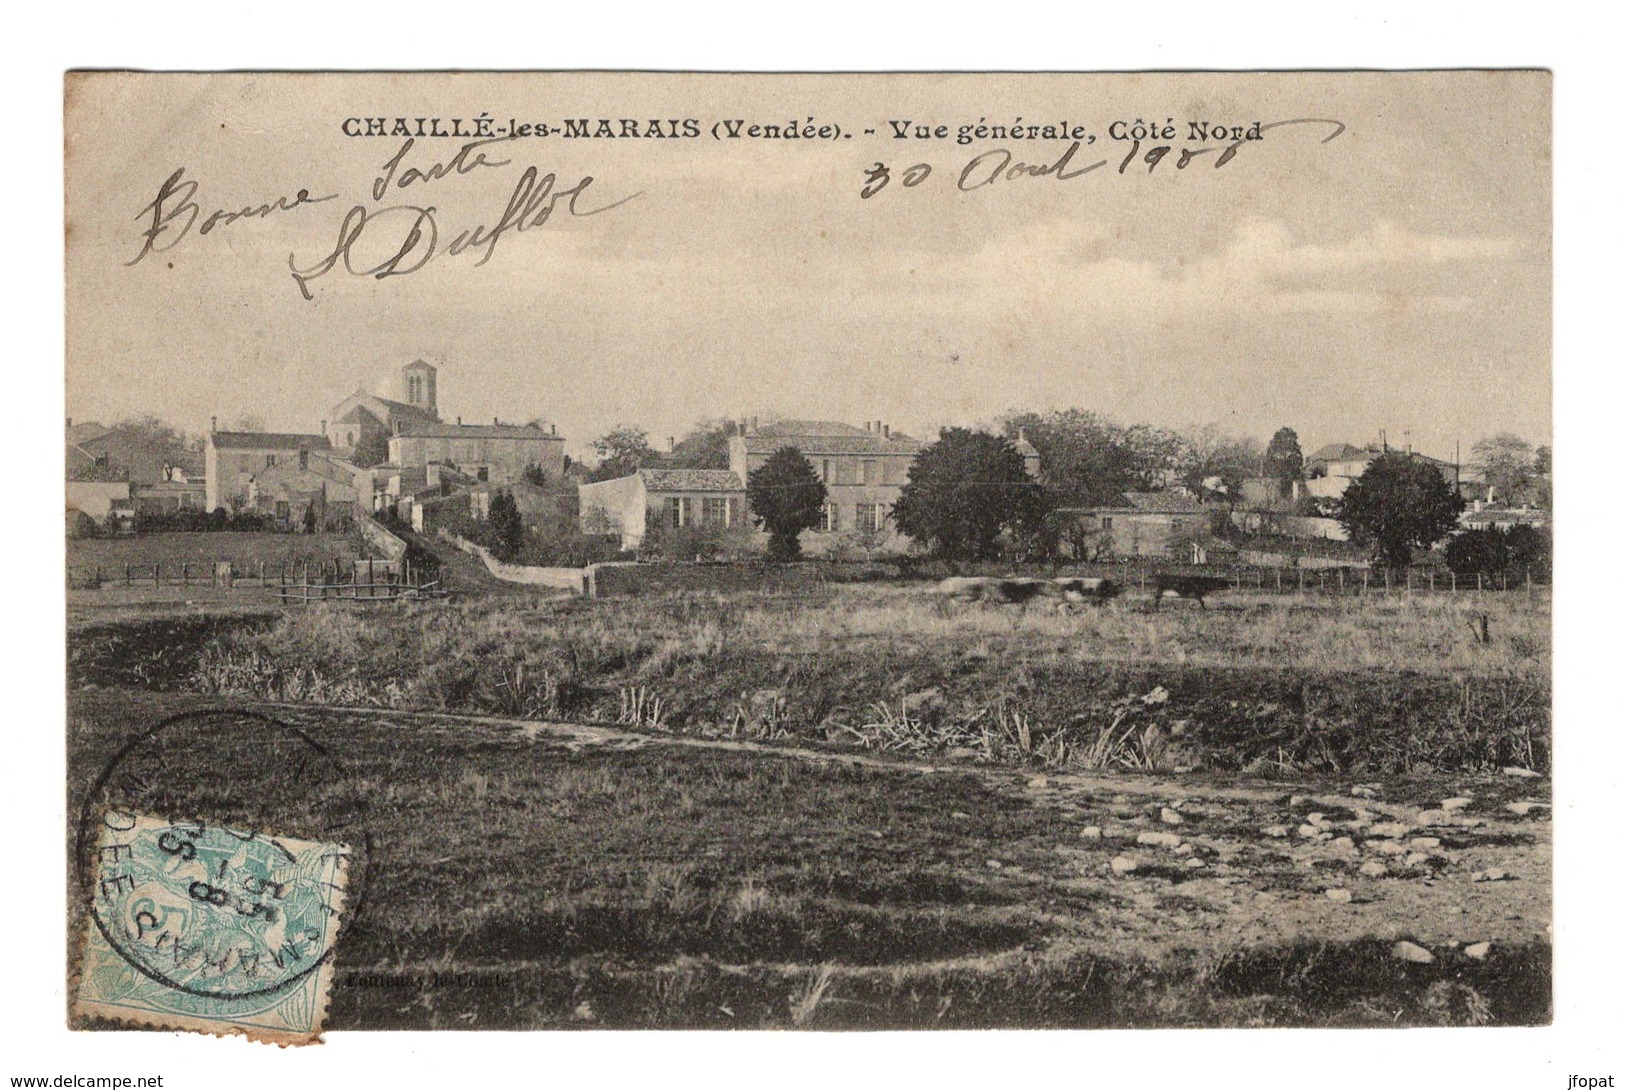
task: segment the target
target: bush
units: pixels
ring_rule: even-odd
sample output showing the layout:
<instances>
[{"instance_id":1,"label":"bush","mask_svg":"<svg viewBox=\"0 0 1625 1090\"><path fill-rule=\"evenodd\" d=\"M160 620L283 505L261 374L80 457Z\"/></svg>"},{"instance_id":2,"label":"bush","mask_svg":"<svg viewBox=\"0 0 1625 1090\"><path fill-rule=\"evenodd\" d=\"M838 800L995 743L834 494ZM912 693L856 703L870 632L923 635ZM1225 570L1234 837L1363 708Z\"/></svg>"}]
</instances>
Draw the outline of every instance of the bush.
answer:
<instances>
[{"instance_id":1,"label":"bush","mask_svg":"<svg viewBox=\"0 0 1625 1090\"><path fill-rule=\"evenodd\" d=\"M1510 554L1508 547L1507 535L1494 528L1465 530L1451 538L1445 548L1445 561L1450 570L1457 575L1498 574L1507 571Z\"/></svg>"}]
</instances>

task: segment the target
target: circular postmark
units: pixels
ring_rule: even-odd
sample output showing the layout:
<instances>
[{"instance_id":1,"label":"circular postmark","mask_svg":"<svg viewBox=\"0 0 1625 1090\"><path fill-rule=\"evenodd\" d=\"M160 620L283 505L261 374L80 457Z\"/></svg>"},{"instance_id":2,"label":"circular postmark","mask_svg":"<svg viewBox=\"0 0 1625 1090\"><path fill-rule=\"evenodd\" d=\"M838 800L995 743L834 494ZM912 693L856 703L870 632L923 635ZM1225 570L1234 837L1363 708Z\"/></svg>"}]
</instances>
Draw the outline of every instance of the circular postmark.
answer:
<instances>
[{"instance_id":1,"label":"circular postmark","mask_svg":"<svg viewBox=\"0 0 1625 1090\"><path fill-rule=\"evenodd\" d=\"M109 762L90 789L81 812L77 850L82 885L95 927L118 957L152 981L198 999L270 1001L305 979L331 959L341 925L353 919L361 905L371 844L359 821L361 800L331 753L301 730L256 712L223 709L177 715L129 740Z\"/></svg>"}]
</instances>

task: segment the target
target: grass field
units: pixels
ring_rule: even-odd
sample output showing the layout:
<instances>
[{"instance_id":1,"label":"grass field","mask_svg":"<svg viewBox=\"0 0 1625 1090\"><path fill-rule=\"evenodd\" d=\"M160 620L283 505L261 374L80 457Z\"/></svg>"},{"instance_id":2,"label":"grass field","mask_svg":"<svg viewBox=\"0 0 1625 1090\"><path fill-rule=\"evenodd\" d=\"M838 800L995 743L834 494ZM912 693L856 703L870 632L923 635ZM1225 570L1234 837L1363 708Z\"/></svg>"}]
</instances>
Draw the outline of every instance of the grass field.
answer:
<instances>
[{"instance_id":1,"label":"grass field","mask_svg":"<svg viewBox=\"0 0 1625 1090\"><path fill-rule=\"evenodd\" d=\"M1219 609L1167 606L1158 612L1133 599L1081 613L943 606L917 588L837 586L806 595L584 601L572 599L465 602L372 613L325 607L294 613L273 624L209 633L167 678L171 687L230 697L611 722L711 736L750 737L1063 767L1169 768L1196 765L1259 772L1545 768L1549 757L1549 611L1546 603L1517 596L1352 598L1233 595ZM1474 620L1487 616L1492 642L1475 636ZM104 679L119 679L116 655Z\"/></svg>"},{"instance_id":2,"label":"grass field","mask_svg":"<svg viewBox=\"0 0 1625 1090\"><path fill-rule=\"evenodd\" d=\"M223 615L194 604L142 618L129 603L81 610L70 633L70 773L76 814L87 784L129 733L188 707L255 707L303 729L341 761L347 777L277 832L337 814L370 843L365 910L343 937L330 1023L336 1027L799 1027L1529 1024L1550 1018L1550 795L1546 779L1504 775L1504 765L1545 772L1550 754L1549 602L1516 594L1356 599L1228 594L1207 610L1132 597L1079 613L941 605L915 587L865 583L776 596L741 594L619 600L492 598L368 611L337 606ZM160 784L217 820L255 824L254 799L290 773L267 763L247 732L236 749L184 762ZM1426 947L1427 963L1393 957L1398 939Z\"/></svg>"},{"instance_id":3,"label":"grass field","mask_svg":"<svg viewBox=\"0 0 1625 1090\"><path fill-rule=\"evenodd\" d=\"M1336 785L1248 788L1196 778L1070 777L809 758L604 731L575 733L400 713L281 708L274 713L330 750L345 776L276 819L293 836L340 824L352 842L369 842L361 914L345 924L331 1008L332 1028L757 1027L883 1027L1508 1024L1545 1021L1549 1002L1547 828L1543 810L1513 818L1504 803L1528 797L1528 783L1495 777L1412 783L1423 799L1470 790L1475 804L1460 816L1426 815L1399 790L1353 801ZM257 827L259 801L297 788L295 770L268 760L250 729L226 734L222 751L190 751L161 782L143 781L143 807L177 811L204 797L213 819ZM192 698L102 690L75 694L70 755L81 770L100 767L135 723L210 703ZM1403 857L1380 853L1383 820L1435 836L1434 847ZM1273 839L1272 825L1332 821L1323 837ZM1389 946L1403 938L1434 951L1428 965L1394 959ZM1493 864L1517 879L1485 885L1473 877ZM1326 889L1349 890L1347 904L1328 899ZM1160 813L1173 805L1182 816L1176 828Z\"/></svg>"}]
</instances>

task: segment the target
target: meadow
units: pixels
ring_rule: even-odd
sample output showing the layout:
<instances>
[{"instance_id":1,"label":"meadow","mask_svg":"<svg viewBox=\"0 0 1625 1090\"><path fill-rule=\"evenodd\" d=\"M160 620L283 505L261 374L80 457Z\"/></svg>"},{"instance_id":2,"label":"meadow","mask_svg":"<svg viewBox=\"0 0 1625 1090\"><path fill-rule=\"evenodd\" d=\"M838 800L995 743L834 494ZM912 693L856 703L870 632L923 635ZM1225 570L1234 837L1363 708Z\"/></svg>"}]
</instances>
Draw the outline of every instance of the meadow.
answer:
<instances>
[{"instance_id":1,"label":"meadow","mask_svg":"<svg viewBox=\"0 0 1625 1090\"><path fill-rule=\"evenodd\" d=\"M1375 798L1349 799L1346 782L1245 787L1201 777L1102 777L811 755L793 748L742 750L623 730L581 734L442 715L302 707L264 708L326 749L342 772L313 789L252 730L228 730L121 788L121 804L298 835L342 835L365 861L354 876L358 910L343 921L330 1010L330 1028L898 1028L1532 1024L1550 1019L1549 846L1546 811L1515 800L1548 798L1541 784L1501 777L1457 777L1386 785ZM189 695L98 688L70 696L70 814L80 814L90 782L137 725L221 702ZM1433 848L1396 857L1381 822L1431 835ZM1450 819L1420 808L1465 790L1474 803ZM1278 838L1270 829L1312 821L1329 822L1318 836ZM1431 950L1426 962L1393 957L1396 940ZM1491 865L1518 878L1484 886L1478 878Z\"/></svg>"},{"instance_id":2,"label":"meadow","mask_svg":"<svg viewBox=\"0 0 1625 1090\"><path fill-rule=\"evenodd\" d=\"M147 645L168 648L164 668L142 667L143 683L231 698L612 723L648 730L1061 768L1216 769L1263 773L1492 770L1509 764L1544 771L1550 753L1550 600L1511 594L1336 596L1230 593L1206 610L1173 601L1156 610L1137 596L1074 612L942 603L918 585L831 585L807 592L590 600L559 598L472 600L371 612L323 605L237 626L196 625L197 639L110 629L82 646L120 645L119 653L80 655L77 668L113 684Z\"/></svg>"}]
</instances>

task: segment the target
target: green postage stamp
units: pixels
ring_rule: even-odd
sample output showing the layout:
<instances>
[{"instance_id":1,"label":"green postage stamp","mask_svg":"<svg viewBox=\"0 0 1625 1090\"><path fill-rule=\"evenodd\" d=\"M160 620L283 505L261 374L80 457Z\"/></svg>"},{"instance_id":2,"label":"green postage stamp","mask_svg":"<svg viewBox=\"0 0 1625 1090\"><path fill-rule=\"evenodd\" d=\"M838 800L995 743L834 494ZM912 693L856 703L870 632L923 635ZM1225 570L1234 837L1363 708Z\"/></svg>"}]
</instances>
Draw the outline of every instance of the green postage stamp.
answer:
<instances>
[{"instance_id":1,"label":"green postage stamp","mask_svg":"<svg viewBox=\"0 0 1625 1090\"><path fill-rule=\"evenodd\" d=\"M319 1037L327 1003L334 947L344 906L348 849L343 845L110 810L100 820L75 1012L79 1015L157 1027L243 1034L258 1040L286 1044L306 1043Z\"/></svg>"}]
</instances>

